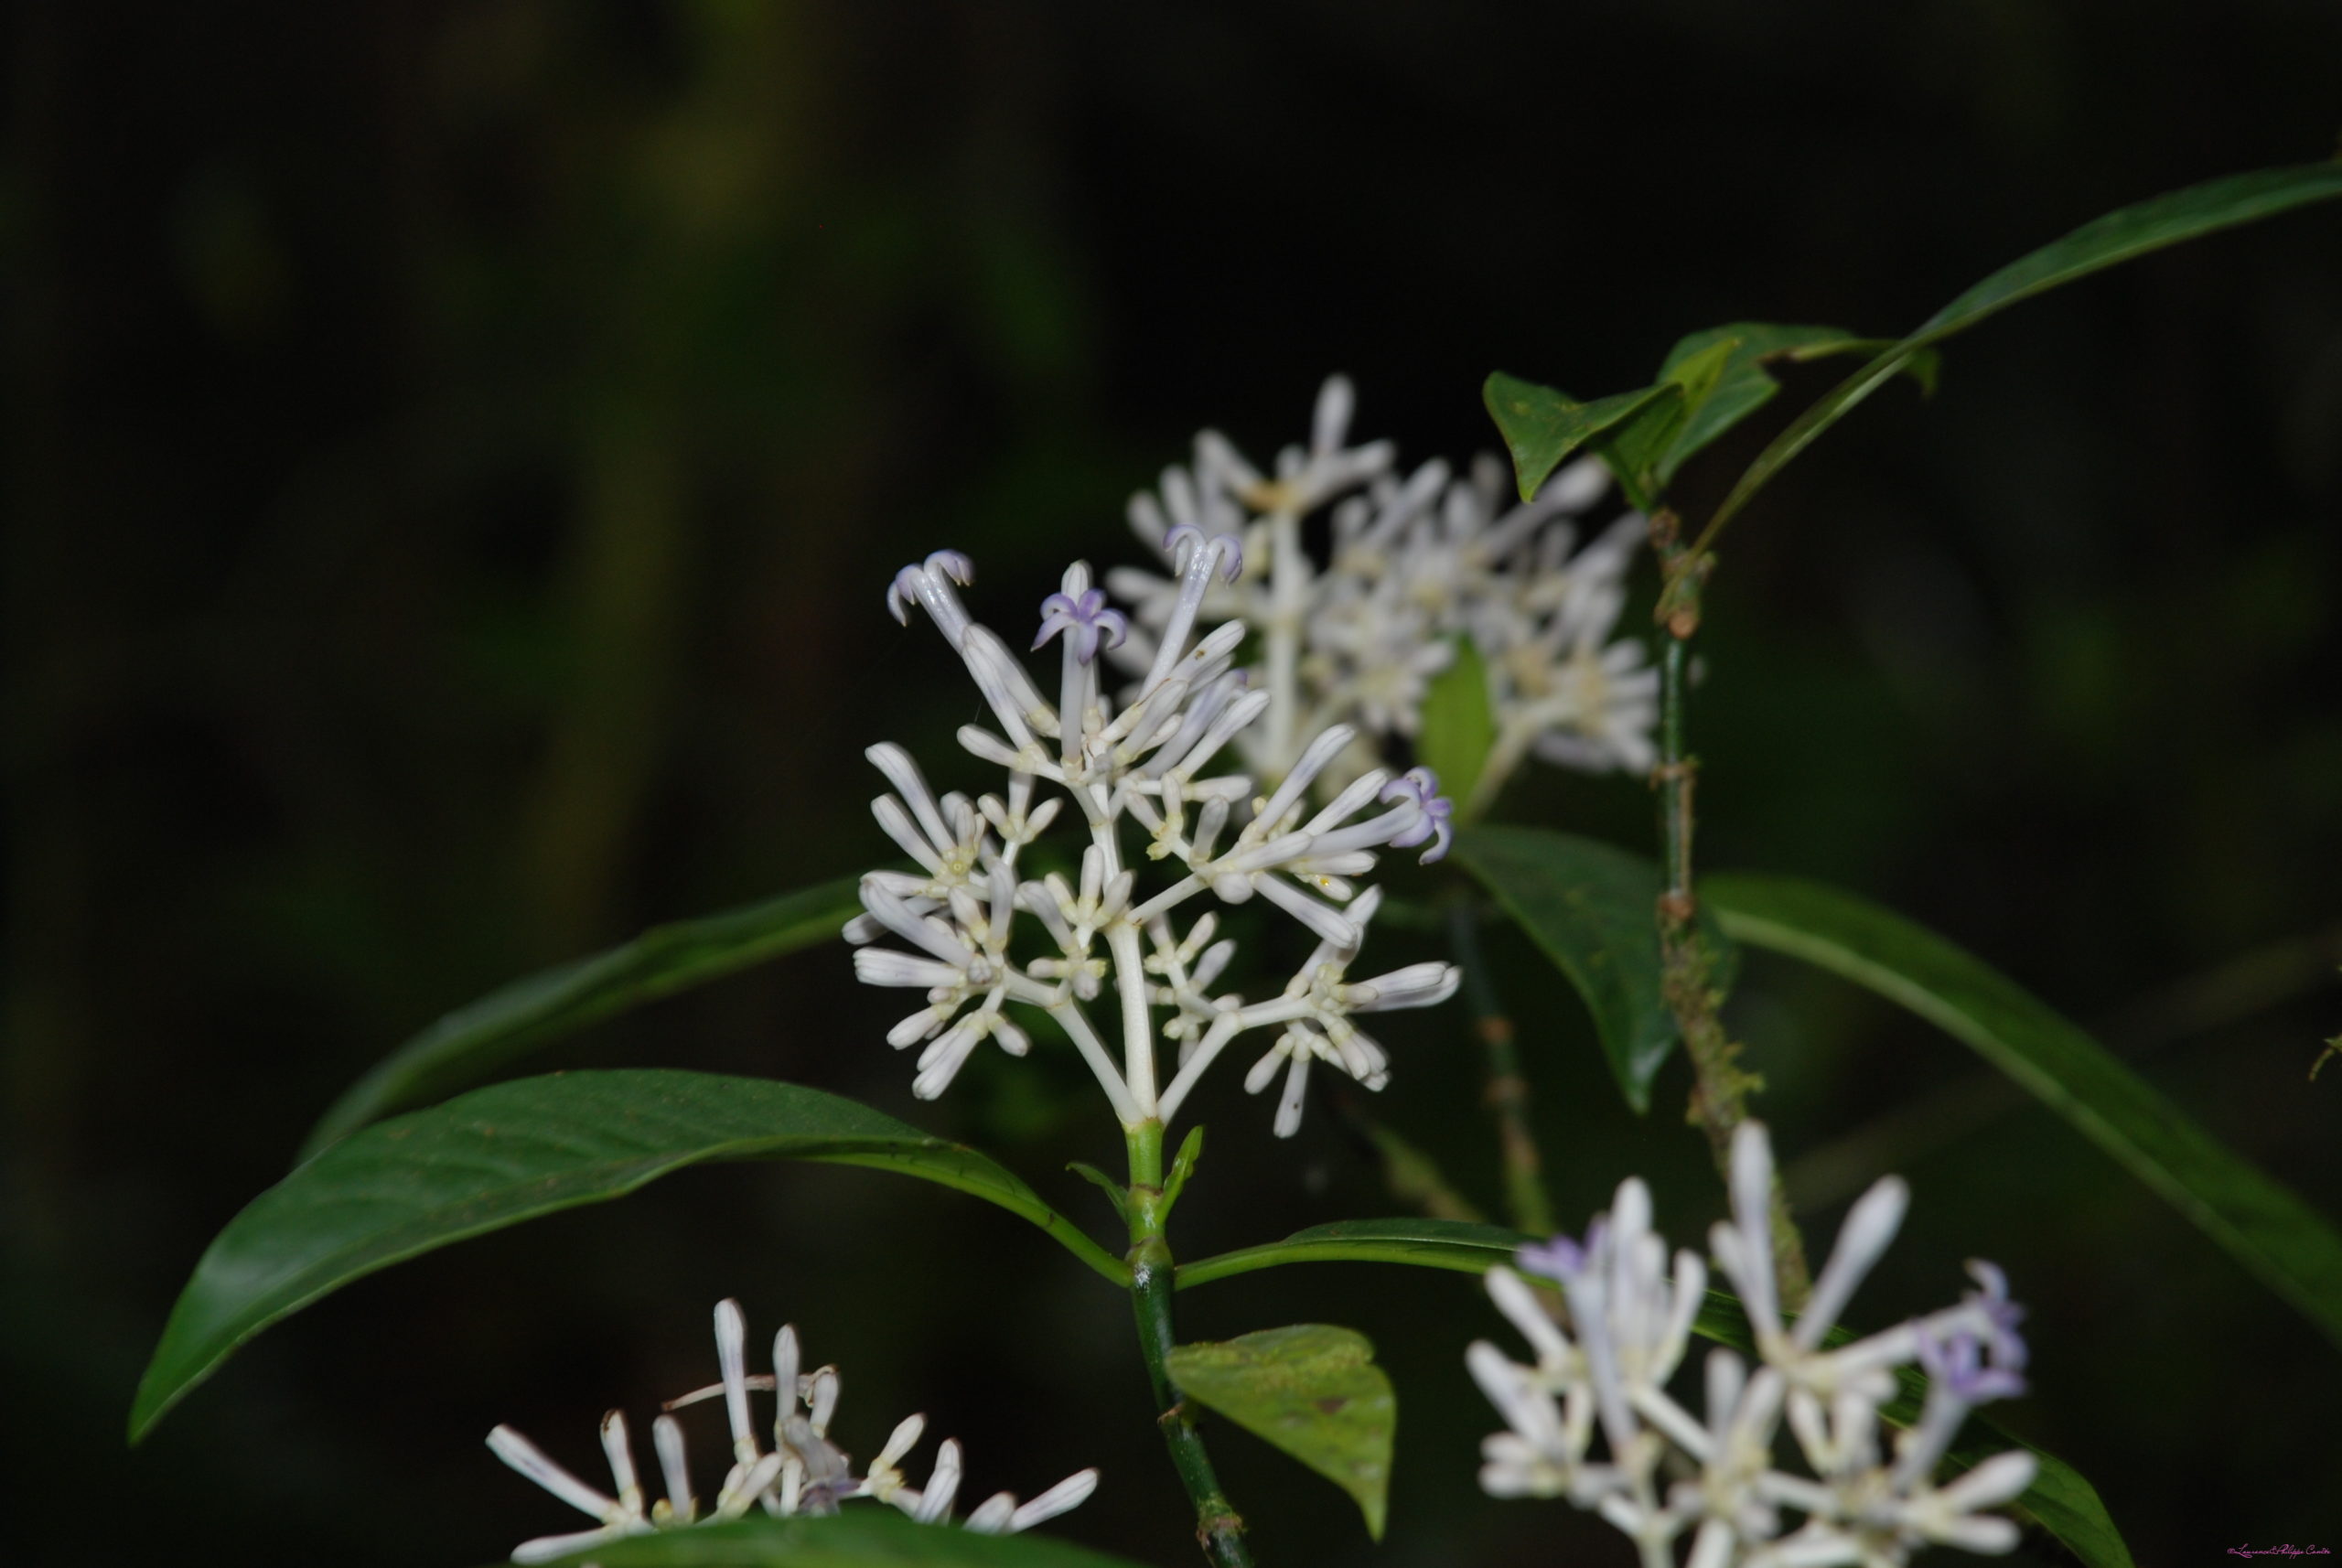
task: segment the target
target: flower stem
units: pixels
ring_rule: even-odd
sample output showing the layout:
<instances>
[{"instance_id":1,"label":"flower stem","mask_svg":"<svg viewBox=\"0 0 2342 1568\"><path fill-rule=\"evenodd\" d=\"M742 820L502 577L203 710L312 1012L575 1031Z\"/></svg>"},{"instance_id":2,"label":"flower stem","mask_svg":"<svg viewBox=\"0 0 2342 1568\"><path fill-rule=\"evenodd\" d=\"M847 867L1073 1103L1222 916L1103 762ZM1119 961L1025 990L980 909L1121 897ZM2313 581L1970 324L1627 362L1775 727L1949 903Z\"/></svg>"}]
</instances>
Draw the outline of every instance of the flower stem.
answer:
<instances>
[{"instance_id":1,"label":"flower stem","mask_svg":"<svg viewBox=\"0 0 2342 1568\"><path fill-rule=\"evenodd\" d=\"M1447 909L1450 941L1487 1059L1486 1101L1497 1123L1508 1217L1517 1230L1541 1236L1552 1234L1556 1226L1542 1179L1542 1163L1529 1115L1530 1089L1515 1049L1515 1030L1497 992L1477 936L1478 911L1468 899L1457 899Z\"/></svg>"},{"instance_id":2,"label":"flower stem","mask_svg":"<svg viewBox=\"0 0 2342 1568\"><path fill-rule=\"evenodd\" d=\"M1693 879L1694 789L1697 762L1686 746L1690 640L1699 626L1701 592L1714 558L1681 547L1676 516L1662 509L1652 517L1651 536L1665 574L1656 618L1666 636L1661 656L1660 761L1653 775L1659 793L1663 886L1656 911L1661 947L1661 988L1695 1075L1686 1119L1705 1131L1718 1171L1729 1180L1732 1133L1747 1117L1746 1100L1763 1082L1738 1064L1743 1047L1724 1030L1718 1015L1724 993L1714 981L1714 957L1700 929ZM1777 1175L1772 1194L1771 1223L1782 1301L1792 1308L1802 1305L1811 1289L1802 1241Z\"/></svg>"},{"instance_id":3,"label":"flower stem","mask_svg":"<svg viewBox=\"0 0 2342 1568\"><path fill-rule=\"evenodd\" d=\"M1198 1541L1214 1568L1252 1568L1252 1558L1243 1538L1243 1522L1220 1488L1200 1433L1168 1369L1167 1358L1176 1342L1172 1319L1175 1262L1165 1235L1162 1122L1151 1119L1127 1132L1130 1174L1127 1210L1132 1245L1127 1259L1132 1273L1131 1292L1141 1351L1149 1374L1159 1425L1174 1466L1196 1509Z\"/></svg>"}]
</instances>

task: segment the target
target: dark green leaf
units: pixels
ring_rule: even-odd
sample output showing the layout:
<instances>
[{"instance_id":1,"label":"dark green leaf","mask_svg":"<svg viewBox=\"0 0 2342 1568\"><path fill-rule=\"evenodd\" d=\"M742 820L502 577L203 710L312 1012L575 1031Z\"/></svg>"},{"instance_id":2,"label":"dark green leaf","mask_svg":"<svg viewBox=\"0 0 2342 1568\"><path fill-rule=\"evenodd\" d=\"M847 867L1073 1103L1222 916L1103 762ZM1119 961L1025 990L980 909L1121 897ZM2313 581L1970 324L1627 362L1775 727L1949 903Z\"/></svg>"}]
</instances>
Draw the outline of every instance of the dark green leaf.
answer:
<instances>
[{"instance_id":1,"label":"dark green leaf","mask_svg":"<svg viewBox=\"0 0 2342 1568\"><path fill-rule=\"evenodd\" d=\"M1006 1536L978 1535L955 1527L916 1524L892 1509L857 1505L833 1518L756 1518L633 1537L596 1546L560 1562L601 1564L603 1568L1137 1568L1134 1564L1029 1533Z\"/></svg>"},{"instance_id":2,"label":"dark green leaf","mask_svg":"<svg viewBox=\"0 0 2342 1568\"><path fill-rule=\"evenodd\" d=\"M1489 697L1486 666L1472 639L1467 635L1454 638L1455 658L1448 667L1430 682L1422 707L1421 728L1414 746L1417 758L1434 771L1445 794L1458 803L1458 820L1466 822L1485 804L1475 794L1499 732Z\"/></svg>"},{"instance_id":3,"label":"dark green leaf","mask_svg":"<svg viewBox=\"0 0 2342 1568\"><path fill-rule=\"evenodd\" d=\"M1648 1109L1650 1085L1678 1037L1675 1024L1662 996L1656 907L1661 885L1657 865L1649 859L1595 841L1539 829L1479 826L1466 829L1457 836L1457 855L1577 989L1594 1018L1605 1054L1628 1102L1638 1112ZM1728 987L1735 958L1729 942L1711 924L1705 934L1715 957L1717 984Z\"/></svg>"},{"instance_id":4,"label":"dark green leaf","mask_svg":"<svg viewBox=\"0 0 2342 1568\"><path fill-rule=\"evenodd\" d=\"M1962 1041L2090 1138L2333 1337L2342 1344L2342 1240L2327 1219L2283 1186L2233 1153L2059 1014L1964 950L1907 919L1842 890L1796 879L1737 875L1713 877L1702 886L1702 899L1737 940L1806 960L1896 1002Z\"/></svg>"},{"instance_id":5,"label":"dark green leaf","mask_svg":"<svg viewBox=\"0 0 2342 1568\"><path fill-rule=\"evenodd\" d=\"M1347 1328L1320 1325L1300 1325L1247 1334L1229 1341L1176 1346L1168 1355L1168 1369L1183 1395L1221 1413L1333 1481L1359 1503L1371 1537L1379 1541L1384 1531L1396 1413L1395 1398L1387 1376L1372 1362L1372 1347L1364 1336Z\"/></svg>"},{"instance_id":6,"label":"dark green leaf","mask_svg":"<svg viewBox=\"0 0 2342 1568\"><path fill-rule=\"evenodd\" d=\"M1305 1229L1280 1241L1247 1248L1177 1265L1176 1282L1181 1289L1266 1268L1307 1262L1359 1262L1408 1264L1477 1273L1536 1239L1499 1227L1462 1221L1406 1218L1341 1221Z\"/></svg>"},{"instance_id":7,"label":"dark green leaf","mask_svg":"<svg viewBox=\"0 0 2342 1568\"><path fill-rule=\"evenodd\" d=\"M330 1107L310 1133L301 1154L304 1159L365 1123L467 1087L530 1051L617 1013L827 940L861 909L854 878L814 887L701 918L654 927L620 947L519 980L440 1018L369 1071Z\"/></svg>"},{"instance_id":8,"label":"dark green leaf","mask_svg":"<svg viewBox=\"0 0 2342 1568\"><path fill-rule=\"evenodd\" d=\"M2251 172L2222 178L2162 196L2101 217L1994 273L1942 308L1913 333L1882 352L1818 402L1771 443L1746 470L1707 526L1711 534L1804 448L1928 348L2025 298L2161 248L2283 212L2294 208L2342 196L2342 162Z\"/></svg>"},{"instance_id":9,"label":"dark green leaf","mask_svg":"<svg viewBox=\"0 0 2342 1568\"><path fill-rule=\"evenodd\" d=\"M1573 451L1660 400L1681 398L1681 388L1671 382L1581 403L1554 389L1496 372L1484 382L1484 402L1509 446L1523 500L1531 499L1544 481Z\"/></svg>"},{"instance_id":10,"label":"dark green leaf","mask_svg":"<svg viewBox=\"0 0 2342 1568\"><path fill-rule=\"evenodd\" d=\"M134 1442L240 1345L273 1323L362 1276L431 1250L578 1205L616 1198L671 1171L703 1162L790 1157L897 1170L978 1196L1037 1224L1112 1281L1127 1283L1127 1269L1053 1211L1020 1178L991 1160L845 1099L784 1083L665 1069L566 1073L491 1086L362 1130L328 1148L253 1200L212 1242L177 1304L138 1392L129 1424Z\"/></svg>"}]
</instances>

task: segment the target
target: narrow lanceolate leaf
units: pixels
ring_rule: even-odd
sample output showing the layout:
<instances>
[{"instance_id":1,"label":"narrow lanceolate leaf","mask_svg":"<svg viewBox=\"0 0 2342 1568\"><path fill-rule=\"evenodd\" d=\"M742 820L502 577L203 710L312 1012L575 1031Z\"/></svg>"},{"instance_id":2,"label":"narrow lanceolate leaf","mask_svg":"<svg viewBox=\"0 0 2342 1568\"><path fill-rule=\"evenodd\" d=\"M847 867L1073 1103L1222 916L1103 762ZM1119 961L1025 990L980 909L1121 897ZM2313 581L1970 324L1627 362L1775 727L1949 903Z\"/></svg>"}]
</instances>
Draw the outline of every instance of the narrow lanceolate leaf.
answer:
<instances>
[{"instance_id":1,"label":"narrow lanceolate leaf","mask_svg":"<svg viewBox=\"0 0 2342 1568\"><path fill-rule=\"evenodd\" d=\"M711 916L654 927L618 948L515 981L446 1015L410 1039L360 1079L330 1107L310 1133L301 1154L304 1159L369 1122L469 1087L516 1058L607 1016L829 940L860 910L856 881L848 878Z\"/></svg>"},{"instance_id":2,"label":"narrow lanceolate leaf","mask_svg":"<svg viewBox=\"0 0 2342 1568\"><path fill-rule=\"evenodd\" d=\"M1168 1370L1185 1397L1217 1411L1336 1483L1359 1505L1370 1536L1379 1541L1384 1531L1396 1413L1396 1399L1387 1376L1372 1361L1372 1345L1355 1330L1325 1325L1300 1325L1247 1334L1229 1341L1176 1346L1168 1355Z\"/></svg>"},{"instance_id":3,"label":"narrow lanceolate leaf","mask_svg":"<svg viewBox=\"0 0 2342 1568\"><path fill-rule=\"evenodd\" d=\"M1675 1024L1662 996L1656 905L1662 886L1655 862L1600 842L1540 829L1479 826L1458 833L1457 856L1573 983L1593 1015L1606 1057L1628 1103L1638 1112L1648 1109L1650 1085L1678 1037ZM1717 961L1716 983L1728 985L1735 956L1722 932L1710 926L1705 934Z\"/></svg>"},{"instance_id":4,"label":"narrow lanceolate leaf","mask_svg":"<svg viewBox=\"0 0 2342 1568\"><path fill-rule=\"evenodd\" d=\"M918 1524L882 1504L854 1504L835 1517L753 1518L628 1538L596 1546L560 1562L613 1568L1137 1568L1136 1564L1031 1533L1003 1536L978 1535L956 1527Z\"/></svg>"},{"instance_id":5,"label":"narrow lanceolate leaf","mask_svg":"<svg viewBox=\"0 0 2342 1568\"><path fill-rule=\"evenodd\" d=\"M1662 400L1680 399L1682 389L1671 381L1582 403L1557 390L1497 372L1484 382L1484 403L1508 444L1523 500L1531 499L1550 476L1571 453Z\"/></svg>"},{"instance_id":6,"label":"narrow lanceolate leaf","mask_svg":"<svg viewBox=\"0 0 2342 1568\"><path fill-rule=\"evenodd\" d=\"M1262 1244L1179 1264L1175 1277L1177 1287L1185 1288L1267 1268L1299 1262L1355 1262L1406 1264L1478 1273L1538 1239L1499 1227L1469 1222L1415 1218L1341 1221L1305 1229L1280 1241Z\"/></svg>"},{"instance_id":7,"label":"narrow lanceolate leaf","mask_svg":"<svg viewBox=\"0 0 2342 1568\"><path fill-rule=\"evenodd\" d=\"M2342 161L2260 171L2221 178L2165 195L2107 214L1989 275L1869 361L1801 415L1751 464L1706 526L1710 536L1777 473L1814 440L1926 349L2022 300L2154 251L2342 195Z\"/></svg>"},{"instance_id":8,"label":"narrow lanceolate leaf","mask_svg":"<svg viewBox=\"0 0 2342 1568\"><path fill-rule=\"evenodd\" d=\"M912 1175L982 1197L1037 1224L1112 1282L1127 1283L1127 1270L996 1162L847 1100L784 1082L668 1070L564 1073L491 1086L358 1132L293 1171L234 1218L205 1253L176 1305L137 1394L129 1425L134 1442L239 1346L275 1321L371 1273L440 1247L569 1208L616 1198L678 1168L710 1162L785 1157L872 1166Z\"/></svg>"},{"instance_id":9,"label":"narrow lanceolate leaf","mask_svg":"<svg viewBox=\"0 0 2342 1568\"><path fill-rule=\"evenodd\" d=\"M1876 905L1835 888L1794 879L1735 875L1711 878L1702 885L1702 899L1738 940L1804 959L1898 1003L1968 1045L2096 1143L2333 1337L2342 1344L2342 1239L2331 1222L2286 1187L2227 1147L2058 1013L1951 942Z\"/></svg>"},{"instance_id":10,"label":"narrow lanceolate leaf","mask_svg":"<svg viewBox=\"0 0 2342 1568\"><path fill-rule=\"evenodd\" d=\"M1971 1415L1971 1424L1984 1435L1956 1445L1945 1455L1941 1474L1953 1477L2011 1447L2025 1447L2036 1457L2036 1480L2017 1500L2016 1513L2065 1543L2088 1568L2134 1568L2133 1556L2093 1486L2071 1466L2049 1453L2006 1433L1988 1418ZM1703 1337L1754 1357L1756 1349L1740 1301L1728 1293L1712 1290L1694 1325ZM1884 1420L1907 1428L1918 1423L1925 1404L1927 1379L1917 1368L1896 1368L1899 1394L1880 1409ZM1833 1348L1853 1342L1857 1336L1842 1326L1824 1337L1824 1345Z\"/></svg>"},{"instance_id":11,"label":"narrow lanceolate leaf","mask_svg":"<svg viewBox=\"0 0 2342 1568\"><path fill-rule=\"evenodd\" d=\"M1498 728L1489 697L1486 666L1472 639L1466 634L1454 639L1455 657L1451 664L1429 683L1422 708L1421 725L1415 746L1417 758L1437 774L1443 793L1461 804L1458 820L1468 820L1483 803L1477 797L1477 788L1497 738Z\"/></svg>"},{"instance_id":12,"label":"narrow lanceolate leaf","mask_svg":"<svg viewBox=\"0 0 2342 1568\"><path fill-rule=\"evenodd\" d=\"M1767 362L1798 362L1846 354L1874 356L1895 346L1893 340L1859 338L1838 328L1738 321L1686 336L1676 343L1660 368L1661 379L1672 379L1680 367L1724 345L1730 345L1714 386L1689 414L1654 466L1656 480L1662 488L1688 459L1769 402L1779 392L1779 383L1766 368ZM1931 392L1938 360L1930 352L1907 362L1904 370Z\"/></svg>"}]
</instances>

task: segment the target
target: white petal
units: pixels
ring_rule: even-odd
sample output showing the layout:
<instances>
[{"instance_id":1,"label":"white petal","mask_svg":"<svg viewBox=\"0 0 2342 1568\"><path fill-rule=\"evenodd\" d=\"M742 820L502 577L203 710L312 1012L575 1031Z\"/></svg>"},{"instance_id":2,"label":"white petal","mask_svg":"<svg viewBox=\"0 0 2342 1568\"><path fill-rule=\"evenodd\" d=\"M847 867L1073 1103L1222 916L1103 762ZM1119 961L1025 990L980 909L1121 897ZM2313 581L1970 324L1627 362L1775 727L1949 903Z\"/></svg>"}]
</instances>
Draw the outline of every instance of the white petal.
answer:
<instances>
[{"instance_id":1,"label":"white petal","mask_svg":"<svg viewBox=\"0 0 2342 1568\"><path fill-rule=\"evenodd\" d=\"M1853 1294L1896 1236L1908 1206L1908 1187L1898 1176L1883 1176L1854 1204L1838 1234L1830 1257L1796 1326L1792 1338L1800 1348L1813 1349L1837 1321Z\"/></svg>"},{"instance_id":2,"label":"white petal","mask_svg":"<svg viewBox=\"0 0 2342 1568\"><path fill-rule=\"evenodd\" d=\"M607 1521L618 1511L617 1501L598 1492L538 1449L529 1439L509 1425L499 1425L489 1434L486 1443L502 1462L566 1503L583 1512Z\"/></svg>"},{"instance_id":3,"label":"white petal","mask_svg":"<svg viewBox=\"0 0 2342 1568\"><path fill-rule=\"evenodd\" d=\"M1093 1494L1098 1485L1100 1472L1092 1467L1073 1474L1013 1510L1005 1533L1018 1532L1077 1508Z\"/></svg>"}]
</instances>

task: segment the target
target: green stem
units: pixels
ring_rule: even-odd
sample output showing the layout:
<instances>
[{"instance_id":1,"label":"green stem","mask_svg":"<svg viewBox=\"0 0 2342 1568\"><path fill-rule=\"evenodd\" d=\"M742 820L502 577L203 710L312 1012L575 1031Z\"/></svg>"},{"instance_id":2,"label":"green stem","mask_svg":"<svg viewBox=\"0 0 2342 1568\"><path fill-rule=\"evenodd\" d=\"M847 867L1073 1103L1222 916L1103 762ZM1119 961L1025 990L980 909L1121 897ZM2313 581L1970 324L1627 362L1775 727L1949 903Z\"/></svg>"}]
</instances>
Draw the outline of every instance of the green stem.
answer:
<instances>
[{"instance_id":1,"label":"green stem","mask_svg":"<svg viewBox=\"0 0 2342 1568\"><path fill-rule=\"evenodd\" d=\"M1147 1369L1160 1426L1174 1466L1196 1509L1198 1541L1215 1568L1252 1568L1252 1558L1243 1539L1243 1523L1219 1486L1200 1433L1168 1369L1168 1356L1176 1342L1172 1316L1176 1264L1166 1239L1161 1122L1150 1120L1127 1133L1130 1171L1128 1218L1132 1245L1127 1259L1131 1273L1131 1292L1141 1351Z\"/></svg>"},{"instance_id":2,"label":"green stem","mask_svg":"<svg viewBox=\"0 0 2342 1568\"><path fill-rule=\"evenodd\" d=\"M1697 762L1686 746L1690 640L1699 626L1701 593L1714 559L1680 546L1675 515L1663 510L1652 518L1652 537L1666 573L1657 616L1666 638L1661 654L1660 761L1653 778L1659 790L1663 885L1656 913L1661 945L1661 989L1695 1075L1686 1119L1705 1131L1718 1171L1728 1182L1733 1133L1747 1117L1746 1100L1763 1082L1738 1064L1742 1047L1724 1029L1718 1015L1724 993L1714 981L1714 957L1700 929L1693 876L1694 794ZM1772 1193L1771 1224L1781 1298L1791 1308L1802 1305L1811 1287L1801 1239L1777 1174Z\"/></svg>"},{"instance_id":3,"label":"green stem","mask_svg":"<svg viewBox=\"0 0 2342 1568\"><path fill-rule=\"evenodd\" d=\"M1458 899L1447 910L1450 941L1487 1059L1486 1101L1497 1123L1508 1215L1516 1229L1541 1236L1553 1233L1556 1222L1542 1181L1542 1164L1529 1113L1530 1087L1519 1063L1514 1027L1499 999L1477 937L1478 911L1469 900Z\"/></svg>"}]
</instances>

